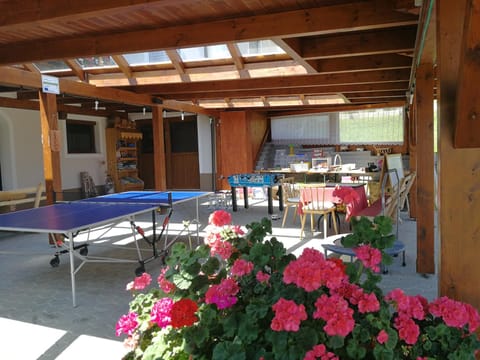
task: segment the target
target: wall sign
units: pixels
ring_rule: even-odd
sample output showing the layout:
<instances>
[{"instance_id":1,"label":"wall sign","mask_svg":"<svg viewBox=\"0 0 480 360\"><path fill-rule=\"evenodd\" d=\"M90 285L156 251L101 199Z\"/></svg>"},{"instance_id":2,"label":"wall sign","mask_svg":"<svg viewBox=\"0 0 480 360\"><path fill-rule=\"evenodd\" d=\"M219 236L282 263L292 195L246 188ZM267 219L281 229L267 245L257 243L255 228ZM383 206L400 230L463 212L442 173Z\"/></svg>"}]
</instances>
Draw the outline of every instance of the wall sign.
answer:
<instances>
[{"instance_id":1,"label":"wall sign","mask_svg":"<svg viewBox=\"0 0 480 360\"><path fill-rule=\"evenodd\" d=\"M56 95L60 94L59 83L59 79L56 77L45 75L41 75L42 81L42 92L47 93L58 94Z\"/></svg>"}]
</instances>

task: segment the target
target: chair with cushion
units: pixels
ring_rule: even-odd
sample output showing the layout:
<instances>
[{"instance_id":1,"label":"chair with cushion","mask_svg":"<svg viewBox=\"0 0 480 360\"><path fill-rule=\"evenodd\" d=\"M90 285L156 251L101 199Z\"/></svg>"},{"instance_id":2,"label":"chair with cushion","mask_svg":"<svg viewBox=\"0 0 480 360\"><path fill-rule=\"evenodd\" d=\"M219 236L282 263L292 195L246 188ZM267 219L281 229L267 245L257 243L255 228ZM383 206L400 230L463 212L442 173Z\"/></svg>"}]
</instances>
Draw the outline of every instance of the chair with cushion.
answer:
<instances>
[{"instance_id":1,"label":"chair with cushion","mask_svg":"<svg viewBox=\"0 0 480 360\"><path fill-rule=\"evenodd\" d=\"M305 224L307 215L310 215L311 231L314 232L314 216L317 215L323 216L323 234L325 239L327 237L328 225L328 217L331 215L333 222L335 233L338 234L338 230L336 218L336 204L330 201L325 201L325 191L326 187L325 184L318 184L314 185L304 185L300 187L300 199L299 210L301 222L300 240L303 238Z\"/></svg>"},{"instance_id":2,"label":"chair with cushion","mask_svg":"<svg viewBox=\"0 0 480 360\"><path fill-rule=\"evenodd\" d=\"M293 225L296 219L300 198L298 186L295 182L295 177L287 177L280 180L280 185L282 186L283 196L283 201L284 211L282 223L282 227L284 227L288 214L289 208L293 208Z\"/></svg>"}]
</instances>

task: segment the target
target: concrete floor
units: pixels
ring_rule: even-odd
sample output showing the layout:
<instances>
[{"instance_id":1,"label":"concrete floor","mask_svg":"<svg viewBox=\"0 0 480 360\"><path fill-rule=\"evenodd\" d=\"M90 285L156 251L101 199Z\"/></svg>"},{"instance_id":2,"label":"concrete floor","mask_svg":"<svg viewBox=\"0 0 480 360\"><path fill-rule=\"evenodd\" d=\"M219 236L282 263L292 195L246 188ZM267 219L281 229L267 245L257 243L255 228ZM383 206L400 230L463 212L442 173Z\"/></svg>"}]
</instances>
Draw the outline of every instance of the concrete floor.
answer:
<instances>
[{"instance_id":1,"label":"concrete floor","mask_svg":"<svg viewBox=\"0 0 480 360\"><path fill-rule=\"evenodd\" d=\"M42 359L120 359L124 352L121 339L115 337L115 325L119 317L128 311L128 306L131 296L125 289L126 284L134 279L137 263L88 263L79 270L76 277L76 307L72 307L72 296L69 257L62 254L58 268L49 265L55 251L48 243L46 235L0 232L0 271L2 278L0 285L0 359L19 360ZM407 266L403 267L399 258L389 268L389 273L383 276L381 286L387 291L398 286L410 294L421 294L431 300L437 296L437 276L422 276L415 272L416 252L416 222L408 219L407 213L401 213L403 220L399 228L399 239L405 243L407 249L406 258ZM299 242L299 218L294 225L290 216L285 227L281 227L281 214L275 201L275 212L280 218L272 221L274 235L292 252L299 254L304 247L314 247L323 251L321 244L330 240L323 240L323 234L307 232L305 239ZM108 256L136 259L129 224L125 223L109 235L109 241L94 242L89 248L89 255ZM250 209L243 209L243 203L239 204L238 211L232 212L234 224L244 225L268 216L266 200L250 200ZM169 237L184 229L183 220L195 218L195 210L192 204L184 203L175 208L170 224ZM207 223L208 216L213 210L206 200L199 208L200 232ZM159 272L161 264L158 259L147 264L146 269L155 279ZM149 217L138 219L140 224L148 230L151 226ZM147 244L142 241L141 246L146 249L144 255L150 254ZM343 223L341 232L349 232L348 224Z\"/></svg>"}]
</instances>

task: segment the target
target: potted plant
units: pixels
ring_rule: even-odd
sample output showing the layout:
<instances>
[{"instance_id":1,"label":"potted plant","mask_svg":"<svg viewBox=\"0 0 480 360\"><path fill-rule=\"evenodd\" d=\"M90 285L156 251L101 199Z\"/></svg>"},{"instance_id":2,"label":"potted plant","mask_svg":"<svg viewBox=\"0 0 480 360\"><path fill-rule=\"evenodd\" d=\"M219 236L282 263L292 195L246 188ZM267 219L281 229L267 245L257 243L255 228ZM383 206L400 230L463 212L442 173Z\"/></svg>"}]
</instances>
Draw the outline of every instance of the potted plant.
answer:
<instances>
[{"instance_id":1,"label":"potted plant","mask_svg":"<svg viewBox=\"0 0 480 360\"><path fill-rule=\"evenodd\" d=\"M117 336L126 335L125 344L130 350L124 359L264 359L473 359L480 343L475 332L480 324L479 314L471 305L443 297L429 303L424 297L407 295L399 288L384 295L378 286L380 265L391 260L383 251L393 243L391 219L379 216L372 222L365 218L353 222L353 234L344 239L344 245L355 248L357 260L347 264L336 258L326 259L322 253L314 249L306 249L298 258L287 253L283 245L275 237L265 238L272 231L271 222L266 219L246 225L246 232L240 227L231 224L231 214L220 209L211 214L205 243L192 250L182 243L175 243L154 286L150 274L144 273L126 286L133 295L128 312L119 319L116 328Z\"/></svg>"}]
</instances>

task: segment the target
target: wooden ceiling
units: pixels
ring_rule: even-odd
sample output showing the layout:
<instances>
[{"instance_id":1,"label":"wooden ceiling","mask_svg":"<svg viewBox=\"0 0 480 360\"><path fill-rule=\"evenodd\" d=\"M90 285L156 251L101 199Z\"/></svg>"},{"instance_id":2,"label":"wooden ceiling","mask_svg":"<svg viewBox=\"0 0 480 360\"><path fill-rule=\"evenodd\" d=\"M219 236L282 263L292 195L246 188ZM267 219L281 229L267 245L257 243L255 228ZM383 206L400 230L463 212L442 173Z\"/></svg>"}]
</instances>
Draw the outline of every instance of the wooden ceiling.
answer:
<instances>
[{"instance_id":1,"label":"wooden ceiling","mask_svg":"<svg viewBox=\"0 0 480 360\"><path fill-rule=\"evenodd\" d=\"M62 79L59 104L66 107L80 106L86 110L92 110L96 99L104 111L140 112L146 106L161 103L168 108L186 111L205 108L207 112L214 103L217 110L251 108L273 111L296 111L337 107L323 102L332 98L341 99L352 107L376 106L394 103L405 104L412 85L421 13L417 0L271 0L267 1L257 0L93 0L75 1L53 0L25 0L21 1L0 1L0 84L5 92L16 92L18 98L0 101L0 106L17 102L25 106L39 96L34 85L40 74L34 63L49 60L64 60L71 70L51 74ZM231 55L229 59L189 62L182 61L175 49L226 43ZM241 57L237 42L272 39L286 54L250 57ZM129 53L166 50L172 63L137 67L129 66L123 55ZM75 58L111 55L118 67L84 71ZM84 84L80 91L73 81Z\"/></svg>"}]
</instances>

